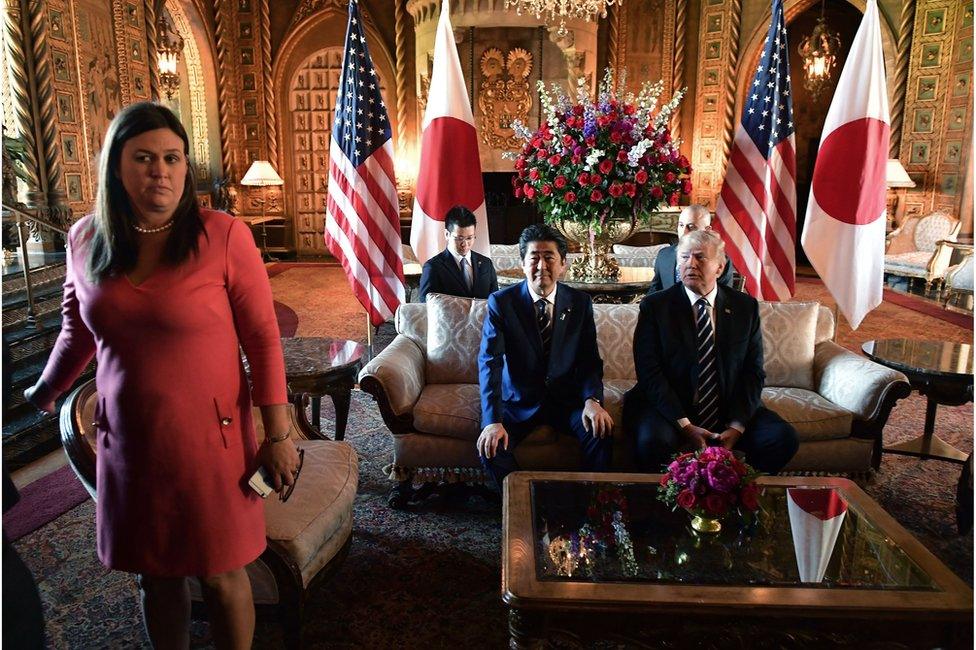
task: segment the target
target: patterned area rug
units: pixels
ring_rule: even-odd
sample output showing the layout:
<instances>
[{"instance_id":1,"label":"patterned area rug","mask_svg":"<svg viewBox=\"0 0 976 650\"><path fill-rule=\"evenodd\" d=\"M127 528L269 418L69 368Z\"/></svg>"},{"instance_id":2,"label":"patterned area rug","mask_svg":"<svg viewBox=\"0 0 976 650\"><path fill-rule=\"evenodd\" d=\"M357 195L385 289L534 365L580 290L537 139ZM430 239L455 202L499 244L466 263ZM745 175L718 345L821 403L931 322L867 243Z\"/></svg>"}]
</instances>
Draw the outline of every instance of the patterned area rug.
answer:
<instances>
[{"instance_id":1,"label":"patterned area rug","mask_svg":"<svg viewBox=\"0 0 976 650\"><path fill-rule=\"evenodd\" d=\"M386 495L391 485L381 469L392 460L390 437L370 396L354 391L347 435L360 457L360 486L354 509L353 543L350 554L335 576L311 595L306 612L306 642L310 648L372 648L507 647L507 616L500 598L500 506L475 499L465 503L434 499L403 513L386 507ZM36 577L45 608L49 645L56 648L149 647L140 623L136 587L131 575L106 571L94 555L94 503L87 501L46 526L23 537L15 545ZM955 533L954 497L959 465L885 455L880 472L863 488L929 549L972 586L973 580L973 535ZM317 267L315 271L292 267L272 278L277 299L298 314L298 335L331 335L365 339L364 313L350 296L338 267ZM923 332L934 339L971 340L972 332L887 303L870 315L857 333L840 327L840 343L858 350L860 341ZM939 407L937 430L943 438L968 453L973 449L973 406ZM884 434L888 443L914 437L923 427L924 399L915 394L897 404ZM272 617L259 617L254 648L281 648L281 634ZM822 286L801 284L800 299L824 299ZM195 647L208 647L205 623L194 623ZM332 404L323 400L323 427L330 431L334 424ZM380 327L377 349L392 340L392 326Z\"/></svg>"}]
</instances>

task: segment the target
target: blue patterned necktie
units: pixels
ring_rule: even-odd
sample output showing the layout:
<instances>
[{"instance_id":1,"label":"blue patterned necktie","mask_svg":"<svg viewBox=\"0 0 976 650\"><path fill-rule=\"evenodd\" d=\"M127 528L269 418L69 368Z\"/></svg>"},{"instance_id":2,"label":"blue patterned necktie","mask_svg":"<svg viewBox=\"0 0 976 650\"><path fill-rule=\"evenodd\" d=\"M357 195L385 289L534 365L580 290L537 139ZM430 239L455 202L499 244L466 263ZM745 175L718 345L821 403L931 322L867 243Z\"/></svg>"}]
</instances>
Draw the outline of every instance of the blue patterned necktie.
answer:
<instances>
[{"instance_id":1,"label":"blue patterned necktie","mask_svg":"<svg viewBox=\"0 0 976 650\"><path fill-rule=\"evenodd\" d=\"M699 374L697 396L698 426L710 431L715 431L718 424L718 409L719 405L718 394L717 369L713 330L709 312L709 302L704 298L700 298L695 304L697 311L696 327L697 331L697 346L699 361Z\"/></svg>"},{"instance_id":2,"label":"blue patterned necktie","mask_svg":"<svg viewBox=\"0 0 976 650\"><path fill-rule=\"evenodd\" d=\"M536 317L542 342L544 352L548 357L551 341L551 321L547 307L547 301L544 299L540 299L535 302L536 312Z\"/></svg>"}]
</instances>

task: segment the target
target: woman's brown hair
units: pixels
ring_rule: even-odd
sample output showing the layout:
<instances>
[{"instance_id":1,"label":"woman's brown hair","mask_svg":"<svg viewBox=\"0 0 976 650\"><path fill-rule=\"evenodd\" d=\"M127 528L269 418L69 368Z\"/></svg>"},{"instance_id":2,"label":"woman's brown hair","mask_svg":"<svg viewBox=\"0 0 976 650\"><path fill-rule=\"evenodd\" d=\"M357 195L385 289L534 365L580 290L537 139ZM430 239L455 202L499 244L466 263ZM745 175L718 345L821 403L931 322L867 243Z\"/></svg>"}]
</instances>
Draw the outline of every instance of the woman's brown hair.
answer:
<instances>
[{"instance_id":1,"label":"woman's brown hair","mask_svg":"<svg viewBox=\"0 0 976 650\"><path fill-rule=\"evenodd\" d=\"M127 106L119 112L109 125L99 159L98 168L99 179L93 218L86 234L88 240L87 275L91 281L97 282L107 276L126 273L135 267L138 254L137 236L133 228L134 213L126 191L118 174L120 156L126 141L145 132L163 128L171 130L181 138L187 161L187 174L182 195L173 215L173 224L163 251L163 262L175 266L181 264L198 251L199 234L204 231L195 192L196 184L192 165L189 161L189 141L186 131L175 114L164 106L146 101Z\"/></svg>"}]
</instances>

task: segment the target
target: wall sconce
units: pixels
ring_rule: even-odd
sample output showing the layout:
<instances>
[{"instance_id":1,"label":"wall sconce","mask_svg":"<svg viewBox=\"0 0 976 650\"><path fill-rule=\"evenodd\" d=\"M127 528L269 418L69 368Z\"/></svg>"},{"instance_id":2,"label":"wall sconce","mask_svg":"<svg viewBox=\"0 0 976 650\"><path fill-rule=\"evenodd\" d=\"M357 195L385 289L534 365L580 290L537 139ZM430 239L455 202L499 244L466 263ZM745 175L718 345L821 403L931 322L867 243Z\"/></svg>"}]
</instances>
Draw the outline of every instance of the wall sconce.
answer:
<instances>
[{"instance_id":1,"label":"wall sconce","mask_svg":"<svg viewBox=\"0 0 976 650\"><path fill-rule=\"evenodd\" d=\"M902 165L899 159L888 159L886 169L886 186L890 189L896 189L893 210L889 212L887 218L889 231L896 225L901 223L905 210L904 196L906 188L912 188L916 186L915 182L911 179Z\"/></svg>"},{"instance_id":2,"label":"wall sconce","mask_svg":"<svg viewBox=\"0 0 976 650\"><path fill-rule=\"evenodd\" d=\"M184 46L184 40L180 35L170 24L164 13L161 11L157 25L157 64L160 82L165 92L167 99L172 100L174 94L179 90L180 78L177 68L180 56Z\"/></svg>"},{"instance_id":3,"label":"wall sconce","mask_svg":"<svg viewBox=\"0 0 976 650\"><path fill-rule=\"evenodd\" d=\"M825 3L821 1L821 14L813 30L809 36L801 40L797 50L802 60L805 74L804 85L810 92L815 100L825 88L830 78L832 69L836 66L836 60L841 44L839 35L827 27L824 13Z\"/></svg>"}]
</instances>

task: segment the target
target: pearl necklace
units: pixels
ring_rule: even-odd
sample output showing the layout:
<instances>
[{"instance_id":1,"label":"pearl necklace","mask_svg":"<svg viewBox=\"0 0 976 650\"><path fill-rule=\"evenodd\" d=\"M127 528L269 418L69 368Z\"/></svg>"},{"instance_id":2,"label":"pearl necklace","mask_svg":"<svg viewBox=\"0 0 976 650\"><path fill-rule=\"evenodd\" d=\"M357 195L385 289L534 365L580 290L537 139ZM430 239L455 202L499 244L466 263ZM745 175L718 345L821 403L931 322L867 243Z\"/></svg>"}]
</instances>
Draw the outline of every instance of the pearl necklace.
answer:
<instances>
[{"instance_id":1,"label":"pearl necklace","mask_svg":"<svg viewBox=\"0 0 976 650\"><path fill-rule=\"evenodd\" d=\"M134 223L132 225L133 229L140 233L145 234L149 234L161 232L166 230L170 228L174 222L172 218L162 225L158 227L152 228L144 228Z\"/></svg>"}]
</instances>

